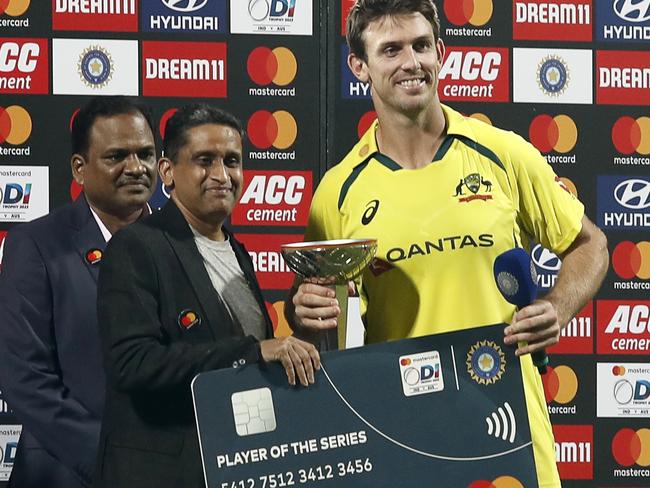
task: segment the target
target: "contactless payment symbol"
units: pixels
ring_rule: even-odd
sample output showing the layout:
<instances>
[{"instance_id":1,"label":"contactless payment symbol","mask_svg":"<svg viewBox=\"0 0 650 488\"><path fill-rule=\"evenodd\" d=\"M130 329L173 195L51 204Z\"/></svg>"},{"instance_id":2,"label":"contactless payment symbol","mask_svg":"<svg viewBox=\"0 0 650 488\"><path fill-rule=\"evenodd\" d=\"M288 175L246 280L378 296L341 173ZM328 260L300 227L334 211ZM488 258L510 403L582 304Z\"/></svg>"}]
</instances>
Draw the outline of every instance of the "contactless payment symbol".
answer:
<instances>
[{"instance_id":1,"label":"contactless payment symbol","mask_svg":"<svg viewBox=\"0 0 650 488\"><path fill-rule=\"evenodd\" d=\"M474 381L480 384L488 385L497 382L502 376L505 371L506 360L503 351L495 342L486 340L478 342L472 346L467 354L466 364L468 372Z\"/></svg>"},{"instance_id":2,"label":"contactless payment symbol","mask_svg":"<svg viewBox=\"0 0 650 488\"><path fill-rule=\"evenodd\" d=\"M237 435L244 436L275 431L277 425L271 391L268 387L232 393L231 400L234 419Z\"/></svg>"},{"instance_id":3,"label":"contactless payment symbol","mask_svg":"<svg viewBox=\"0 0 650 488\"><path fill-rule=\"evenodd\" d=\"M183 329L189 329L195 325L200 324L201 320L200 316L194 311L189 309L185 309L179 314L178 318L178 322L179 326Z\"/></svg>"},{"instance_id":4,"label":"contactless payment symbol","mask_svg":"<svg viewBox=\"0 0 650 488\"><path fill-rule=\"evenodd\" d=\"M88 251L87 251L85 255L85 259L88 264L93 265L98 264L101 260L103 256L103 253L101 249L92 249Z\"/></svg>"},{"instance_id":5,"label":"contactless payment symbol","mask_svg":"<svg viewBox=\"0 0 650 488\"><path fill-rule=\"evenodd\" d=\"M403 390L405 396L412 396L441 391L444 389L444 384L441 366L440 356L438 351L430 351L416 354L403 356L399 358L400 371Z\"/></svg>"}]
</instances>

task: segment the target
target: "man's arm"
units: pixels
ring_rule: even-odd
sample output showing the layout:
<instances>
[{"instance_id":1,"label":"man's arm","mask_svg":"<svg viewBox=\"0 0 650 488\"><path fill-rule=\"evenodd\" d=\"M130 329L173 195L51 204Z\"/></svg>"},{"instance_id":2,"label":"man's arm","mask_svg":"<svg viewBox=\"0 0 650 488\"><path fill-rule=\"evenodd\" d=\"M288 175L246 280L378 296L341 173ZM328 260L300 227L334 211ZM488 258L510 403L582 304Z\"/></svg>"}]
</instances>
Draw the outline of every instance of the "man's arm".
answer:
<instances>
[{"instance_id":1,"label":"man's arm","mask_svg":"<svg viewBox=\"0 0 650 488\"><path fill-rule=\"evenodd\" d=\"M0 328L0 356L3 364L0 370L0 382L9 404L24 427L49 454L66 466L85 484L89 484L93 469L99 436L99 422L63 383L56 355L55 327L65 327L70 324L54 323L52 313L52 288L43 260L36 244L30 236L18 229L8 234L5 244L2 275L0 273L0 316L2 320ZM69 320L79 320L75 316Z\"/></svg>"},{"instance_id":2,"label":"man's arm","mask_svg":"<svg viewBox=\"0 0 650 488\"><path fill-rule=\"evenodd\" d=\"M128 392L152 392L189 387L192 378L200 372L229 367L243 359L247 362L255 362L260 360L281 362L285 368L290 383L295 383L297 377L303 385L313 382L313 370L319 368L319 357L314 347L294 338L269 339L259 343L252 337L233 337L212 341L193 343L174 340L161 322L160 313L162 297L158 282L159 277L149 248L142 240L131 233L121 232L111 240L104 258L100 274L98 294L98 314L105 355L108 379L117 390Z\"/></svg>"},{"instance_id":3,"label":"man's arm","mask_svg":"<svg viewBox=\"0 0 650 488\"><path fill-rule=\"evenodd\" d=\"M562 265L553 289L543 298L517 312L510 326L505 329L505 343L513 345L521 341L528 344L517 349L516 354L521 355L552 346L558 342L561 331L575 315L597 292L607 271L609 259L606 237L587 217L583 216L581 229L576 238L566 251L561 254Z\"/></svg>"}]
</instances>

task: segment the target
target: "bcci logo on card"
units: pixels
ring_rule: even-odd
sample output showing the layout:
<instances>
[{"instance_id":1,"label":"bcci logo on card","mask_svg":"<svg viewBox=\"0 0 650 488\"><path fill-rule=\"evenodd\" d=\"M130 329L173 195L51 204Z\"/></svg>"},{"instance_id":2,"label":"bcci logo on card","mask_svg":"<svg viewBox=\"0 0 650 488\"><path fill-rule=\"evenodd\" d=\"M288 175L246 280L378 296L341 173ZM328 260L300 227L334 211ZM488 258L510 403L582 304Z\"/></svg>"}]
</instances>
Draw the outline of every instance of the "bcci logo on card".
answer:
<instances>
[{"instance_id":1,"label":"bcci logo on card","mask_svg":"<svg viewBox=\"0 0 650 488\"><path fill-rule=\"evenodd\" d=\"M276 428L276 418L274 412L274 407L270 388L261 388L257 389L232 393L231 400L236 431L239 436L244 436L274 431Z\"/></svg>"},{"instance_id":2,"label":"bcci logo on card","mask_svg":"<svg viewBox=\"0 0 650 488\"><path fill-rule=\"evenodd\" d=\"M442 374L440 356L437 350L399 357L401 379L405 397L441 391L445 388Z\"/></svg>"}]
</instances>

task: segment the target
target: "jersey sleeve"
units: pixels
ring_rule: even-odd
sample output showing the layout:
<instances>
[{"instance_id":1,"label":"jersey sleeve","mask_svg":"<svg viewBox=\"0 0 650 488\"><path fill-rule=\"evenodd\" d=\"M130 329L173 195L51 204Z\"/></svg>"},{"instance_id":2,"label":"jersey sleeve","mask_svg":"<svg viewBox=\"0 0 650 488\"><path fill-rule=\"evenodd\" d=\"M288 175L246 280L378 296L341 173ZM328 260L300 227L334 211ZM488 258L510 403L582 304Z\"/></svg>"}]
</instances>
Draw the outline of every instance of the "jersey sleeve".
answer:
<instances>
[{"instance_id":1,"label":"jersey sleeve","mask_svg":"<svg viewBox=\"0 0 650 488\"><path fill-rule=\"evenodd\" d=\"M542 155L529 143L519 136L513 134L509 149L510 162L514 173L514 181L511 181L515 203L518 207L520 224L525 231L543 246L559 254L563 253L576 238L582 227L581 221L584 214L584 206L555 173Z\"/></svg>"},{"instance_id":2,"label":"jersey sleeve","mask_svg":"<svg viewBox=\"0 0 650 488\"><path fill-rule=\"evenodd\" d=\"M305 241L315 241L331 239L338 239L342 238L342 230L341 213L338 207L338 194L335 179L330 172L325 174L314 194L311 204L307 227L305 235Z\"/></svg>"}]
</instances>

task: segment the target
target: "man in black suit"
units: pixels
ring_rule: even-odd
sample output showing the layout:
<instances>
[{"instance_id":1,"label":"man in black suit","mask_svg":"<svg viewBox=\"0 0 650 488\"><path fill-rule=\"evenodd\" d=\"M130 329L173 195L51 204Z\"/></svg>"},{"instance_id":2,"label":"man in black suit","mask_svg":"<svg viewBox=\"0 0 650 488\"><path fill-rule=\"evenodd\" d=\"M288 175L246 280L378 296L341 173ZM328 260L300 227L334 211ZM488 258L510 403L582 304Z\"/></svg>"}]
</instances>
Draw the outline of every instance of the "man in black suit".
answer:
<instances>
[{"instance_id":1,"label":"man in black suit","mask_svg":"<svg viewBox=\"0 0 650 488\"><path fill-rule=\"evenodd\" d=\"M196 425L193 414L190 384L195 375L203 371L241 366L253 362L280 361L286 370L289 383L307 385L314 382L314 370L319 368L319 356L313 345L291 337L273 339L273 331L248 253L224 225L241 194L243 182L242 157L243 130L240 122L228 113L207 105L190 105L182 108L169 119L165 130L164 155L159 162L159 174L171 193L171 199L161 211L119 233L108 246L99 279L98 312L108 383L105 417L103 421L95 486L105 488L197 488L204 485Z\"/></svg>"},{"instance_id":2,"label":"man in black suit","mask_svg":"<svg viewBox=\"0 0 650 488\"><path fill-rule=\"evenodd\" d=\"M82 488L90 485L96 457L105 387L96 310L97 276L106 241L119 229L149 213L147 203L154 189L156 158L152 125L146 109L123 97L99 97L94 99L75 116L72 128L72 174L85 191L74 203L68 204L39 219L12 229L6 238L0 285L0 385L23 428L9 484L17 488Z\"/></svg>"}]
</instances>

